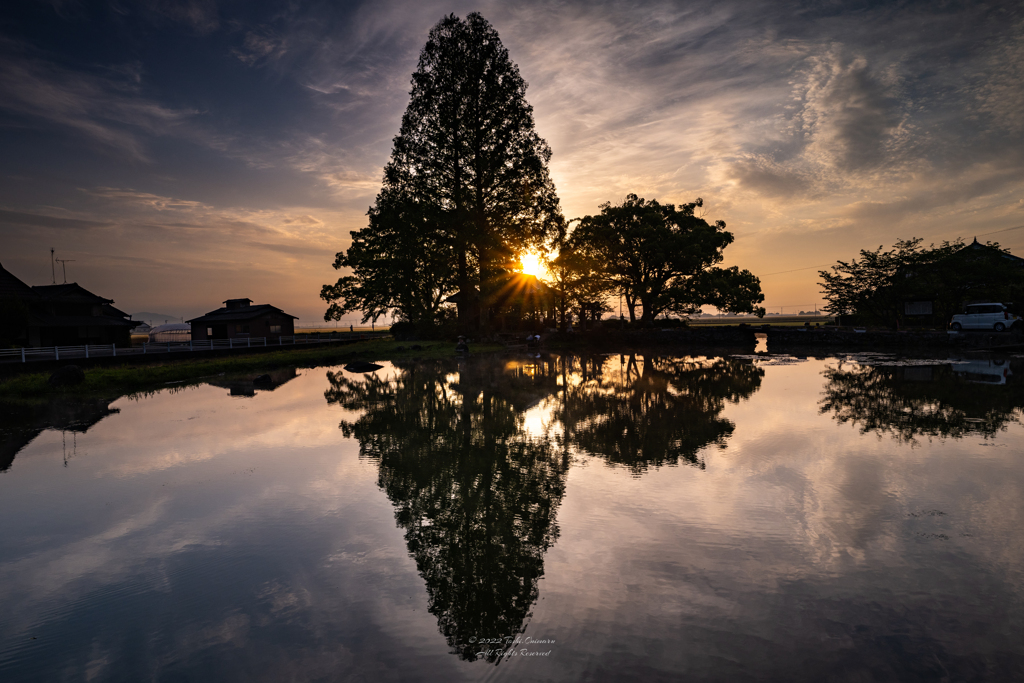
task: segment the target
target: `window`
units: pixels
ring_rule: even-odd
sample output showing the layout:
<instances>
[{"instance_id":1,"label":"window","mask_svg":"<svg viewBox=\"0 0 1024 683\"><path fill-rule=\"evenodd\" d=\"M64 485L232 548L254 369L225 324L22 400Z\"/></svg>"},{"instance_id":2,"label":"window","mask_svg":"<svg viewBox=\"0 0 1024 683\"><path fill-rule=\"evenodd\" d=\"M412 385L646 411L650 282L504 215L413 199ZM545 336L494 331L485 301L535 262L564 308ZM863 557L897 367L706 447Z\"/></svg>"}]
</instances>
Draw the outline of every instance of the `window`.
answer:
<instances>
[{"instance_id":1,"label":"window","mask_svg":"<svg viewBox=\"0 0 1024 683\"><path fill-rule=\"evenodd\" d=\"M213 329L212 327L208 327L206 331L207 337L213 337Z\"/></svg>"},{"instance_id":2,"label":"window","mask_svg":"<svg viewBox=\"0 0 1024 683\"><path fill-rule=\"evenodd\" d=\"M932 301L924 301L922 302L905 302L905 315L929 315L933 314Z\"/></svg>"},{"instance_id":3,"label":"window","mask_svg":"<svg viewBox=\"0 0 1024 683\"><path fill-rule=\"evenodd\" d=\"M240 325L236 325L236 333L243 333L248 334L250 330L248 325L242 325L238 324Z\"/></svg>"},{"instance_id":4,"label":"window","mask_svg":"<svg viewBox=\"0 0 1024 683\"><path fill-rule=\"evenodd\" d=\"M281 325L270 325L270 333L273 334L280 334L281 332Z\"/></svg>"}]
</instances>

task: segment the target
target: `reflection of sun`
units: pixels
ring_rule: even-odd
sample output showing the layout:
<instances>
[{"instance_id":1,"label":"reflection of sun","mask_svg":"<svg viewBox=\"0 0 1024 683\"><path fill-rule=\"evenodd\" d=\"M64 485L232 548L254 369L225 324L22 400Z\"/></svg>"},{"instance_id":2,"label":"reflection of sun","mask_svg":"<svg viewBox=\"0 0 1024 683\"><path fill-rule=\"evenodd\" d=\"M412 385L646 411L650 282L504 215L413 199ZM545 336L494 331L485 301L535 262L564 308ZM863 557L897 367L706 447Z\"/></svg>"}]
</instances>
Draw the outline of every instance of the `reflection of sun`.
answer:
<instances>
[{"instance_id":1,"label":"reflection of sun","mask_svg":"<svg viewBox=\"0 0 1024 683\"><path fill-rule=\"evenodd\" d=\"M527 275L539 276L546 271L541 259L540 255L534 252L527 252L520 257L520 261L522 266L522 272Z\"/></svg>"}]
</instances>

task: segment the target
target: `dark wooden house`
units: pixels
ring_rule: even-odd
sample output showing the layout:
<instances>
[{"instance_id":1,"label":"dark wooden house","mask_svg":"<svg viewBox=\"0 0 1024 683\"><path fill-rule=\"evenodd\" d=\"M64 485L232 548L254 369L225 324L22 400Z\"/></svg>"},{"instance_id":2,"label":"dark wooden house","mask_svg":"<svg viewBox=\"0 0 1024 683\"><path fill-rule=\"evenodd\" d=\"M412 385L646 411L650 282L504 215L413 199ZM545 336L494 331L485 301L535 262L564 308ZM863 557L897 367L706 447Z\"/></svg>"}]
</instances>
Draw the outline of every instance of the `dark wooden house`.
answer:
<instances>
[{"instance_id":1,"label":"dark wooden house","mask_svg":"<svg viewBox=\"0 0 1024 683\"><path fill-rule=\"evenodd\" d=\"M975 237L974 241L947 257L945 261L904 275L931 284L933 289L929 291L923 287L923 295L904 302L904 313L910 321L940 325L946 324L952 314L964 311L967 304L974 303L999 302L1009 304L1000 294L1005 292L1010 280L1021 281L1024 277L1024 259L986 244L979 243Z\"/></svg>"},{"instance_id":2,"label":"dark wooden house","mask_svg":"<svg viewBox=\"0 0 1024 683\"><path fill-rule=\"evenodd\" d=\"M252 305L250 298L225 300L223 307L199 317L186 321L192 325L192 341L213 339L258 338L264 337L273 338L294 335L294 321L297 317L288 314L278 308L268 304Z\"/></svg>"},{"instance_id":3,"label":"dark wooden house","mask_svg":"<svg viewBox=\"0 0 1024 683\"><path fill-rule=\"evenodd\" d=\"M29 287L0 265L0 309L3 309L5 343L32 347L95 344L115 344L129 347L131 330L139 322L130 320L129 315L112 306L114 301L94 294L76 283L55 284Z\"/></svg>"}]
</instances>

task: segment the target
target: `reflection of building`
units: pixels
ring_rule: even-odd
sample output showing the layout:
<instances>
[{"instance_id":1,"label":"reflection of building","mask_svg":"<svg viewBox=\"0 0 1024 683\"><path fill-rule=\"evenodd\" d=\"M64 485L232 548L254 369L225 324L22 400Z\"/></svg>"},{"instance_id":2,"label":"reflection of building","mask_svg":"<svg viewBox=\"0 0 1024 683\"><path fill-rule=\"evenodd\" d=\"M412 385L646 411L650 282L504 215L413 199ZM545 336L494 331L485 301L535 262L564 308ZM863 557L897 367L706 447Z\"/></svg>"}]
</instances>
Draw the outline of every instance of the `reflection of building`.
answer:
<instances>
[{"instance_id":1,"label":"reflection of building","mask_svg":"<svg viewBox=\"0 0 1024 683\"><path fill-rule=\"evenodd\" d=\"M75 283L58 284L30 287L0 266L0 299L6 324L10 329L5 336L11 337L6 341L26 346L44 346L98 344L130 345L130 331L138 323L130 320L128 315L112 306L113 300L96 295Z\"/></svg>"},{"instance_id":2,"label":"reflection of building","mask_svg":"<svg viewBox=\"0 0 1024 683\"><path fill-rule=\"evenodd\" d=\"M251 299L226 299L224 307L188 321L191 326L192 340L223 339L236 338L289 336L294 334L294 322L296 318L269 304L251 305Z\"/></svg>"},{"instance_id":3,"label":"reflection of building","mask_svg":"<svg viewBox=\"0 0 1024 683\"><path fill-rule=\"evenodd\" d=\"M49 429L78 433L84 433L107 416L119 413L118 409L109 407L111 401L107 399L67 399L59 397L43 405L16 405L6 404L0 414L0 472L6 471L11 467L16 455L43 431Z\"/></svg>"},{"instance_id":4,"label":"reflection of building","mask_svg":"<svg viewBox=\"0 0 1024 683\"><path fill-rule=\"evenodd\" d=\"M292 380L298 376L295 367L274 370L255 379L248 378L244 379L218 379L207 381L210 385L229 389L229 395L237 397L254 397L257 391L272 391Z\"/></svg>"}]
</instances>

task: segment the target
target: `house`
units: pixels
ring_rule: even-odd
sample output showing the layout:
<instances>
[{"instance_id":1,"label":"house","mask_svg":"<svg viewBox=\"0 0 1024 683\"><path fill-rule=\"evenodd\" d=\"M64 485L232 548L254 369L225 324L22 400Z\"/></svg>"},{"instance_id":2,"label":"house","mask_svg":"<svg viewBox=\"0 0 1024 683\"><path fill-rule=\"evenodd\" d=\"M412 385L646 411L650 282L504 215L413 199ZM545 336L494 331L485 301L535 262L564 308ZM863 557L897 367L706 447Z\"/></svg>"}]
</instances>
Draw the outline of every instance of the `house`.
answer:
<instances>
[{"instance_id":1,"label":"house","mask_svg":"<svg viewBox=\"0 0 1024 683\"><path fill-rule=\"evenodd\" d=\"M1002 299L1008 284L1015 278L1024 278L1024 259L975 240L946 258L943 262L929 266L915 272L907 272L906 277L918 278L922 282L930 283L931 291L924 289L918 296L904 302L904 313L908 318L942 324L954 313L962 311L968 303Z\"/></svg>"},{"instance_id":2,"label":"house","mask_svg":"<svg viewBox=\"0 0 1024 683\"><path fill-rule=\"evenodd\" d=\"M12 328L6 331L7 342L30 347L95 344L116 344L120 346L130 346L131 329L139 323L111 305L115 302L95 294L75 283L56 284L30 287L0 265L0 300L5 311L4 315L12 319L7 324Z\"/></svg>"},{"instance_id":3,"label":"house","mask_svg":"<svg viewBox=\"0 0 1024 683\"><path fill-rule=\"evenodd\" d=\"M298 317L287 314L280 309L268 304L253 305L250 298L225 300L223 307L196 318L187 321L191 326L191 339L195 341L212 339L255 338L265 337L272 338L294 335L294 321Z\"/></svg>"}]
</instances>

